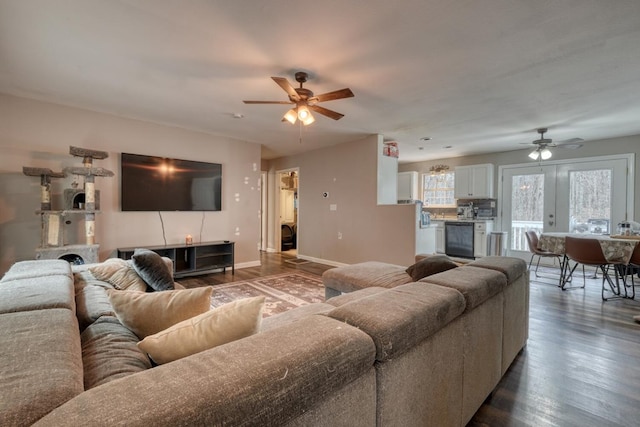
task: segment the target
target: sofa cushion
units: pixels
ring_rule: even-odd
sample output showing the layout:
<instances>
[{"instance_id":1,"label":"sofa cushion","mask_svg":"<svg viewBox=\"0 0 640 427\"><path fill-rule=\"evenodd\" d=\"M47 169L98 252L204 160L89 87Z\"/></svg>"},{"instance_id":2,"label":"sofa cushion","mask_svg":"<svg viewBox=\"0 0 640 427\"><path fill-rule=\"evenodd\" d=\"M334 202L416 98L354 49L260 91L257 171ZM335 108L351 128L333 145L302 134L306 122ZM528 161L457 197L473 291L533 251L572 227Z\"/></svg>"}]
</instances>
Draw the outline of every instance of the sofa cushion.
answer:
<instances>
[{"instance_id":1,"label":"sofa cushion","mask_svg":"<svg viewBox=\"0 0 640 427\"><path fill-rule=\"evenodd\" d=\"M491 256L480 258L470 263L469 266L491 269L502 272L507 278L508 284L512 283L527 271L527 263L523 260L513 257Z\"/></svg>"},{"instance_id":2,"label":"sofa cushion","mask_svg":"<svg viewBox=\"0 0 640 427\"><path fill-rule=\"evenodd\" d=\"M102 263L89 267L89 270L96 279L111 283L116 289L127 290L146 291L147 287L147 283L141 278L133 267L132 263L118 258L113 258L107 260Z\"/></svg>"},{"instance_id":3,"label":"sofa cushion","mask_svg":"<svg viewBox=\"0 0 640 427\"><path fill-rule=\"evenodd\" d=\"M423 278L431 275L452 269L457 267L458 265L451 260L447 255L434 255L423 259L410 266L406 271L411 277L413 281L418 281Z\"/></svg>"},{"instance_id":4,"label":"sofa cushion","mask_svg":"<svg viewBox=\"0 0 640 427\"><path fill-rule=\"evenodd\" d=\"M325 302L331 305L337 307L358 299L362 298L366 296L373 295L378 293L387 291L387 288L379 287L368 287L354 292L346 293L329 299Z\"/></svg>"},{"instance_id":5,"label":"sofa cushion","mask_svg":"<svg viewBox=\"0 0 640 427\"><path fill-rule=\"evenodd\" d=\"M265 296L247 298L233 301L222 306L176 324L161 332L148 336L137 344L139 348L150 355L154 362L163 364L255 334L259 331L263 312Z\"/></svg>"},{"instance_id":6,"label":"sofa cushion","mask_svg":"<svg viewBox=\"0 0 640 427\"><path fill-rule=\"evenodd\" d=\"M262 332L295 322L314 314L325 314L332 310L335 307L326 303L313 303L300 306L275 315L273 315L263 318L260 330Z\"/></svg>"},{"instance_id":7,"label":"sofa cushion","mask_svg":"<svg viewBox=\"0 0 640 427\"><path fill-rule=\"evenodd\" d=\"M395 288L361 298L340 306L329 312L328 316L356 327L370 335L376 346L376 360L381 361L392 359L408 351L458 317L464 311L465 303L463 296L457 290L418 282L399 286Z\"/></svg>"},{"instance_id":8,"label":"sofa cushion","mask_svg":"<svg viewBox=\"0 0 640 427\"><path fill-rule=\"evenodd\" d=\"M88 271L78 272L74 273L75 279L75 284L76 314L81 332L88 326L102 316L115 316L113 309L106 291L114 287L107 282L101 281L94 278L92 274Z\"/></svg>"},{"instance_id":9,"label":"sofa cushion","mask_svg":"<svg viewBox=\"0 0 640 427\"><path fill-rule=\"evenodd\" d=\"M211 303L212 286L181 290L166 291L149 293L133 291L107 290L110 302L117 317L123 325L129 328L141 339L161 331L175 324L208 311Z\"/></svg>"},{"instance_id":10,"label":"sofa cushion","mask_svg":"<svg viewBox=\"0 0 640 427\"><path fill-rule=\"evenodd\" d=\"M131 331L120 323L114 316L103 316L87 327L81 335L82 351L82 357L84 368L84 386L86 390L125 376L151 368L151 363L147 355L137 347L138 337Z\"/></svg>"},{"instance_id":11,"label":"sofa cushion","mask_svg":"<svg viewBox=\"0 0 640 427\"><path fill-rule=\"evenodd\" d=\"M476 307L495 295L504 290L507 284L506 276L498 271L466 265L458 268L433 275L420 280L421 283L426 282L455 289L462 293L466 302L466 311L469 311Z\"/></svg>"},{"instance_id":12,"label":"sofa cushion","mask_svg":"<svg viewBox=\"0 0 640 427\"><path fill-rule=\"evenodd\" d=\"M169 290L174 289L173 280L173 273L169 270L159 254L147 249L137 248L134 252L132 259L133 268L144 281L152 288L157 291Z\"/></svg>"},{"instance_id":13,"label":"sofa cushion","mask_svg":"<svg viewBox=\"0 0 640 427\"><path fill-rule=\"evenodd\" d=\"M330 288L346 293L369 287L379 287L390 288L411 282L411 278L406 272L406 267L380 262L371 261L330 269L324 272L322 277L324 286Z\"/></svg>"},{"instance_id":14,"label":"sofa cushion","mask_svg":"<svg viewBox=\"0 0 640 427\"><path fill-rule=\"evenodd\" d=\"M12 265L2 278L2 282L19 279L42 277L48 277L54 275L63 275L72 278L71 268L69 262L62 260L28 260L18 262Z\"/></svg>"},{"instance_id":15,"label":"sofa cushion","mask_svg":"<svg viewBox=\"0 0 640 427\"><path fill-rule=\"evenodd\" d=\"M54 409L83 392L83 370L77 321L73 313L67 309L40 310L0 314L0 379L0 425L5 426L30 425Z\"/></svg>"},{"instance_id":16,"label":"sofa cushion","mask_svg":"<svg viewBox=\"0 0 640 427\"><path fill-rule=\"evenodd\" d=\"M25 277L4 282L0 282L0 313L35 310L39 310L53 308L65 308L75 312L75 304L73 279L66 275L53 275L47 278L41 277Z\"/></svg>"}]
</instances>

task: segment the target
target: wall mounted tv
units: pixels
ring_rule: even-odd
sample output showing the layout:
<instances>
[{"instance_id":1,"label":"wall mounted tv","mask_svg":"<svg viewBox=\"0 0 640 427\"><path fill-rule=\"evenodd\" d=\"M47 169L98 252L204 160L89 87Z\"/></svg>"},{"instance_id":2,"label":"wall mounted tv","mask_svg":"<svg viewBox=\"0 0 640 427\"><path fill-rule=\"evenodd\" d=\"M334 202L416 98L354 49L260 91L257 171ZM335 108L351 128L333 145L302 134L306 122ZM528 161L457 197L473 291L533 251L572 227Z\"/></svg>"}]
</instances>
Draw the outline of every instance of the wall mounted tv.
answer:
<instances>
[{"instance_id":1,"label":"wall mounted tv","mask_svg":"<svg viewBox=\"0 0 640 427\"><path fill-rule=\"evenodd\" d=\"M121 211L221 211L222 165L218 164L133 154L121 153Z\"/></svg>"}]
</instances>

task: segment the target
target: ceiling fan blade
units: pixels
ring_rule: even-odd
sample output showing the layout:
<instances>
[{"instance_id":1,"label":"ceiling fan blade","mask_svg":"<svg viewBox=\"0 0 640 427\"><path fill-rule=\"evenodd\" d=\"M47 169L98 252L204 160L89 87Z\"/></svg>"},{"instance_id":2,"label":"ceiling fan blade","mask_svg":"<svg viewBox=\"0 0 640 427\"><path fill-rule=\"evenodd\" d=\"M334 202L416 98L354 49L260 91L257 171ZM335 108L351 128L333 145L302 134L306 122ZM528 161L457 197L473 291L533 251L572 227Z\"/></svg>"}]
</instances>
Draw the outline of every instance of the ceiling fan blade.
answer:
<instances>
[{"instance_id":1,"label":"ceiling fan blade","mask_svg":"<svg viewBox=\"0 0 640 427\"><path fill-rule=\"evenodd\" d=\"M244 100L243 102L246 104L294 104L293 102L289 101L260 101Z\"/></svg>"},{"instance_id":2,"label":"ceiling fan blade","mask_svg":"<svg viewBox=\"0 0 640 427\"><path fill-rule=\"evenodd\" d=\"M300 97L293 87L288 81L286 78L278 77L272 77L272 78L282 89L286 91L290 98L294 101L299 101Z\"/></svg>"},{"instance_id":3,"label":"ceiling fan blade","mask_svg":"<svg viewBox=\"0 0 640 427\"><path fill-rule=\"evenodd\" d=\"M345 116L344 115L340 113L333 111L317 105L309 105L308 107L314 111L318 113L326 116L335 120L338 120Z\"/></svg>"},{"instance_id":4,"label":"ceiling fan blade","mask_svg":"<svg viewBox=\"0 0 640 427\"><path fill-rule=\"evenodd\" d=\"M322 102L340 99L354 97L353 93L348 87L343 89L334 91L318 95L311 98L310 101Z\"/></svg>"}]
</instances>

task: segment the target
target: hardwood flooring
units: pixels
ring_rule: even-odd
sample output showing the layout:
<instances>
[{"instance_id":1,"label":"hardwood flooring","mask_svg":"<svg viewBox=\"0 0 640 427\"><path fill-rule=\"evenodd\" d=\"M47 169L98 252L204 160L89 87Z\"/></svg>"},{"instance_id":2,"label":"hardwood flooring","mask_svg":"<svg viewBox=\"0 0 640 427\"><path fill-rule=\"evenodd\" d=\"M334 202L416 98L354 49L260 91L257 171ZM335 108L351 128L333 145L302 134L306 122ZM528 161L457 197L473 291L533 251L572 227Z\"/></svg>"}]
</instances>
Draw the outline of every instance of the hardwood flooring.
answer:
<instances>
[{"instance_id":1,"label":"hardwood flooring","mask_svg":"<svg viewBox=\"0 0 640 427\"><path fill-rule=\"evenodd\" d=\"M551 270L545 270L546 278L537 279L531 274L530 303L530 333L527 345L515 360L492 394L474 416L467 426L640 426L640 324L634 323L633 316L640 315L640 294L638 300L620 299L603 302L600 295L601 279L587 279L586 288L563 291L557 287L557 277L549 277ZM284 254L262 254L262 266L236 270L235 276L229 272L178 280L187 287L215 283L224 283L297 270L317 275L332 267L315 263L290 264L292 256ZM582 284L581 275L574 279L574 284Z\"/></svg>"}]
</instances>

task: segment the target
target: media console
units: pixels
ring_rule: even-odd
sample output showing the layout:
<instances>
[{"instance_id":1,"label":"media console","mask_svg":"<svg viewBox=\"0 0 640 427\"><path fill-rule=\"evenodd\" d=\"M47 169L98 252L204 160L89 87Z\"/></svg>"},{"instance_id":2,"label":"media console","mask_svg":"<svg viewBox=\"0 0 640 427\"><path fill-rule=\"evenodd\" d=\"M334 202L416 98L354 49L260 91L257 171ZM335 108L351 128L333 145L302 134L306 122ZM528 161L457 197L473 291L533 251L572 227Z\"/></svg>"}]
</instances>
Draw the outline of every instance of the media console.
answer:
<instances>
[{"instance_id":1,"label":"media console","mask_svg":"<svg viewBox=\"0 0 640 427\"><path fill-rule=\"evenodd\" d=\"M235 274L234 263L234 242L228 241L215 241L192 244L189 245L185 244L172 246L168 245L158 246L142 246L145 248L153 251L164 257L170 258L173 262L174 268L174 277L178 278L193 275L206 273L218 269L225 271L229 266L232 270L232 274ZM136 248L117 248L117 257L124 259L130 259Z\"/></svg>"}]
</instances>

